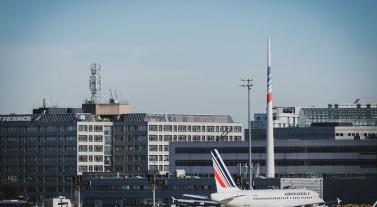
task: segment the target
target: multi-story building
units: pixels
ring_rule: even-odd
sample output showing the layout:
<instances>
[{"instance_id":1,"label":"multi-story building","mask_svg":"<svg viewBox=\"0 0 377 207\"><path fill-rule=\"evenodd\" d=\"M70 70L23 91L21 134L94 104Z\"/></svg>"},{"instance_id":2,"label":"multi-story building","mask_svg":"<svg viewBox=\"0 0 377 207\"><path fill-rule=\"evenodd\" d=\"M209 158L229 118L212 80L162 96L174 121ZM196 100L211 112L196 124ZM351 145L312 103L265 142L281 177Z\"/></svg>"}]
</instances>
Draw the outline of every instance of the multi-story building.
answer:
<instances>
[{"instance_id":1,"label":"multi-story building","mask_svg":"<svg viewBox=\"0 0 377 207\"><path fill-rule=\"evenodd\" d=\"M300 107L273 107L273 127L275 128L296 127L298 126L298 120ZM254 119L251 123L251 127L252 129L259 128L263 128L265 129L267 125L267 117L266 113L255 113L254 115Z\"/></svg>"},{"instance_id":2,"label":"multi-story building","mask_svg":"<svg viewBox=\"0 0 377 207\"><path fill-rule=\"evenodd\" d=\"M0 115L0 177L1 183L12 183L21 186L22 191L26 192L26 188L29 195L39 195L47 197L59 195L71 196L72 190L72 176L78 175L82 172L98 172L109 171L111 168L111 141L112 123L107 120L100 120L91 114L73 113L53 114L59 110L49 110L49 113L16 115L17 114L5 115Z\"/></svg>"},{"instance_id":3,"label":"multi-story building","mask_svg":"<svg viewBox=\"0 0 377 207\"><path fill-rule=\"evenodd\" d=\"M121 117L121 122L114 122L114 170L129 173L133 173L152 171L157 171L161 174L165 174L169 172L169 143L174 142L197 142L220 141L244 141L242 124L235 122L230 116L216 115L191 115L169 114L126 114Z\"/></svg>"},{"instance_id":4,"label":"multi-story building","mask_svg":"<svg viewBox=\"0 0 377 207\"><path fill-rule=\"evenodd\" d=\"M347 123L354 126L377 126L377 103L370 103L366 104L357 103L353 104L329 104L327 108L302 108L299 113L299 127L309 127L313 123L330 123L328 122L337 123Z\"/></svg>"},{"instance_id":5,"label":"multi-story building","mask_svg":"<svg viewBox=\"0 0 377 207\"><path fill-rule=\"evenodd\" d=\"M77 152L78 160L77 159L78 167L78 172L96 172L111 171L112 141L112 122L108 121L78 121L77 139L78 137L77 144L78 148Z\"/></svg>"}]
</instances>

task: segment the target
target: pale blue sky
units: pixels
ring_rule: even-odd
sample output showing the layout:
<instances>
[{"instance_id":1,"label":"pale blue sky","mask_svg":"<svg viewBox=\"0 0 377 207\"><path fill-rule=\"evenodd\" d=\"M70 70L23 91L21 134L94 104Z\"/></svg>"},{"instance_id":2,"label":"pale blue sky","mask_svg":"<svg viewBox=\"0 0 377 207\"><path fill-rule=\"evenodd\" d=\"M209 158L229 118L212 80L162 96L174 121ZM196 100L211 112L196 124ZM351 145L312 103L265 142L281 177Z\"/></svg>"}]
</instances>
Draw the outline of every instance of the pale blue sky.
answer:
<instances>
[{"instance_id":1,"label":"pale blue sky","mask_svg":"<svg viewBox=\"0 0 377 207\"><path fill-rule=\"evenodd\" d=\"M90 95L88 84L90 62L102 63L103 97L109 97L108 89L116 89L123 99L129 101L134 112L209 114L229 114L239 121L245 123L247 116L246 89L239 87L240 79L252 77L255 85L252 89L252 113L265 111L266 75L266 36L270 33L272 48L273 105L286 106L325 106L329 103L349 103L358 98L376 99L377 75L377 1L355 0L239 1L179 1L42 1L0 0L0 113L30 113L33 107L41 105L43 96L52 104L63 106L79 106Z\"/></svg>"}]
</instances>

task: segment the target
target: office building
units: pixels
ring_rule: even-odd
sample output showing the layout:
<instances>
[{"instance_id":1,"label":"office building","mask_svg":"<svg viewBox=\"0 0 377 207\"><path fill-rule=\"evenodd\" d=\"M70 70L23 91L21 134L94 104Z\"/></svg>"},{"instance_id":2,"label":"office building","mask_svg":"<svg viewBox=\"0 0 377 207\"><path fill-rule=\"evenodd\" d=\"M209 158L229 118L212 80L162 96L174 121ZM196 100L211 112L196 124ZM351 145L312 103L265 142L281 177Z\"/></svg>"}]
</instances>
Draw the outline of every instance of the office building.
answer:
<instances>
[{"instance_id":1,"label":"office building","mask_svg":"<svg viewBox=\"0 0 377 207\"><path fill-rule=\"evenodd\" d=\"M377 126L377 103L360 103L356 102L353 104L329 104L327 108L301 108L299 115L299 127L309 127L313 123L343 123L355 126Z\"/></svg>"},{"instance_id":2,"label":"office building","mask_svg":"<svg viewBox=\"0 0 377 207\"><path fill-rule=\"evenodd\" d=\"M1 183L13 183L19 185L23 192L27 191L30 196L40 195L46 197L60 195L71 196L72 190L72 177L83 172L98 172L109 171L111 168L111 143L112 123L105 119L98 119L98 117L90 114L74 113L59 113L66 110L57 108L55 109L43 110L43 114L20 114L0 115L0 165L1 173L0 177Z\"/></svg>"},{"instance_id":3,"label":"office building","mask_svg":"<svg viewBox=\"0 0 377 207\"><path fill-rule=\"evenodd\" d=\"M169 172L169 143L176 142L190 143L193 142L200 142L204 143L212 141L228 142L237 141L244 141L242 124L235 122L230 116L216 115L191 115L169 114L147 114L126 114L121 116L119 121L114 122L114 170L132 174L138 173L157 172L160 174L165 174Z\"/></svg>"},{"instance_id":4,"label":"office building","mask_svg":"<svg viewBox=\"0 0 377 207\"><path fill-rule=\"evenodd\" d=\"M273 107L273 127L275 128L296 127L298 126L298 120L300 108L298 107ZM254 129L262 128L265 129L267 125L267 117L266 113L255 113L254 115L254 119L251 123L251 128Z\"/></svg>"}]
</instances>

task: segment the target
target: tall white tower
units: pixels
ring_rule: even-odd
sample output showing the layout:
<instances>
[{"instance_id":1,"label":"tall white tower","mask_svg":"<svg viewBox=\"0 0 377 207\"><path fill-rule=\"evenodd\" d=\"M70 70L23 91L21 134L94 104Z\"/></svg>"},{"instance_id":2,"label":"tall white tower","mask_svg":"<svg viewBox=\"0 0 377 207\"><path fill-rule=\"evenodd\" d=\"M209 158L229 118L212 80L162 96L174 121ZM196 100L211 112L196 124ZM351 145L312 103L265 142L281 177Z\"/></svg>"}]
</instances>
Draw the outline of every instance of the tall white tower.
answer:
<instances>
[{"instance_id":1,"label":"tall white tower","mask_svg":"<svg viewBox=\"0 0 377 207\"><path fill-rule=\"evenodd\" d=\"M272 90L271 69L271 59L270 42L270 38L268 35L267 44L267 48L268 52L267 57L267 129L266 133L267 137L266 142L266 154L267 158L266 165L266 177L270 178L274 178L275 177L275 173L274 152L274 141L273 130L272 99Z\"/></svg>"},{"instance_id":2,"label":"tall white tower","mask_svg":"<svg viewBox=\"0 0 377 207\"><path fill-rule=\"evenodd\" d=\"M100 73L101 65L98 63L94 63L90 65L91 74L89 82L89 86L91 91L91 98L90 102L93 103L99 102L101 89L102 88L101 77Z\"/></svg>"}]
</instances>

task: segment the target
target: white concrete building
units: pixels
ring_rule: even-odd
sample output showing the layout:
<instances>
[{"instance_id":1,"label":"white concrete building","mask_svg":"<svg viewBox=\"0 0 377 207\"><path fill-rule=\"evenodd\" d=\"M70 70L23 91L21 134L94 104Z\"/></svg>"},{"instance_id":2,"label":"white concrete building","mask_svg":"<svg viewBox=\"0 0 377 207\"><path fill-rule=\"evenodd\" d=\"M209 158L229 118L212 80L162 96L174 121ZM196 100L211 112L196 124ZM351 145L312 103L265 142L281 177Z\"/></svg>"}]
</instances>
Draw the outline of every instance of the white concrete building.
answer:
<instances>
[{"instance_id":1,"label":"white concrete building","mask_svg":"<svg viewBox=\"0 0 377 207\"><path fill-rule=\"evenodd\" d=\"M81 121L77 122L77 166L78 164L77 171L80 172L96 172L111 171L111 151L112 128L113 122L103 121Z\"/></svg>"},{"instance_id":2,"label":"white concrete building","mask_svg":"<svg viewBox=\"0 0 377 207\"><path fill-rule=\"evenodd\" d=\"M273 127L275 128L296 127L298 126L298 122L300 107L273 107ZM251 123L251 128L266 128L267 124L267 117L266 113L255 113L254 115L254 119Z\"/></svg>"}]
</instances>

